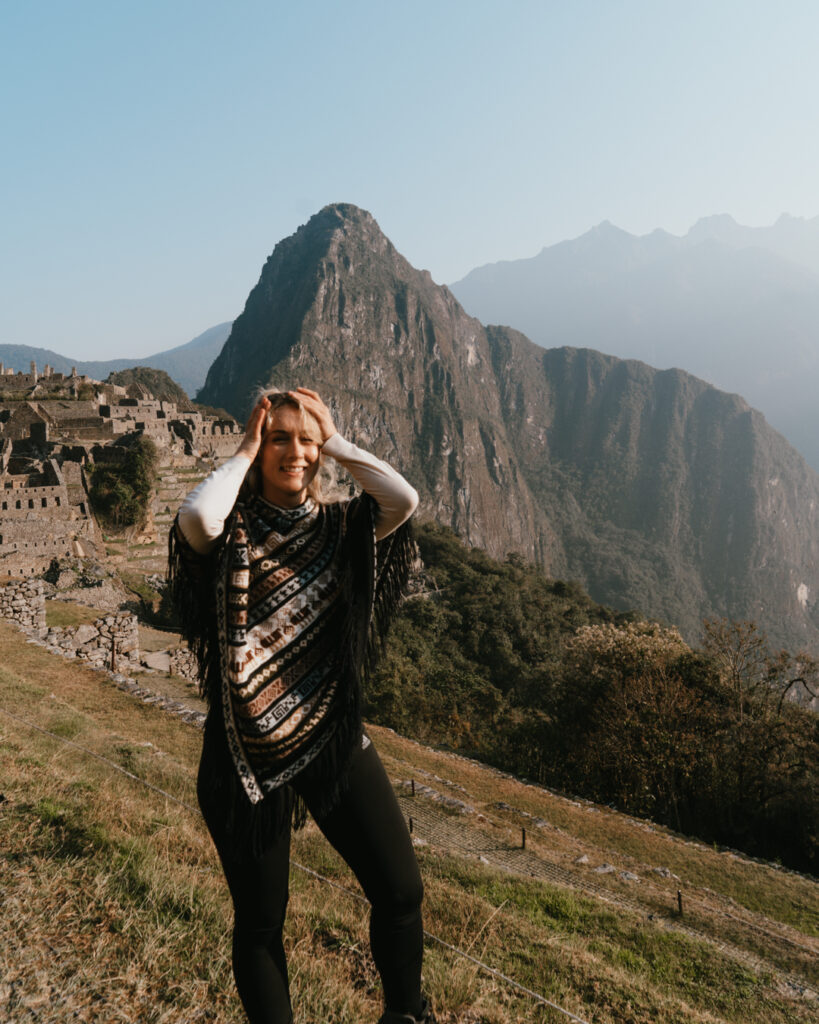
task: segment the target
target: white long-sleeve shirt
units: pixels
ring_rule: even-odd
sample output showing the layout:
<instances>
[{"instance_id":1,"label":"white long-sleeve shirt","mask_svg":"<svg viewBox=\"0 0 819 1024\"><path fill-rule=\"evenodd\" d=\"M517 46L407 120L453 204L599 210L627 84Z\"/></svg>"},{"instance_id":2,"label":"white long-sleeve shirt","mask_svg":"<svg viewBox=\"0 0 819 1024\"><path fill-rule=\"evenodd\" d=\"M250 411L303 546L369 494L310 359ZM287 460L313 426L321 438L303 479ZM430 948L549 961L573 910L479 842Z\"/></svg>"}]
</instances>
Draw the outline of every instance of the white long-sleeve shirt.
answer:
<instances>
[{"instance_id":1,"label":"white long-sleeve shirt","mask_svg":"<svg viewBox=\"0 0 819 1024\"><path fill-rule=\"evenodd\" d=\"M349 442L336 433L325 442L321 452L332 457L348 470L353 478L378 504L375 530L377 540L388 536L412 515L419 501L417 491L392 467ZM211 550L222 532L225 522L235 502L251 461L244 454L236 454L216 469L187 496L179 509L178 522L184 537L195 551L204 555Z\"/></svg>"}]
</instances>

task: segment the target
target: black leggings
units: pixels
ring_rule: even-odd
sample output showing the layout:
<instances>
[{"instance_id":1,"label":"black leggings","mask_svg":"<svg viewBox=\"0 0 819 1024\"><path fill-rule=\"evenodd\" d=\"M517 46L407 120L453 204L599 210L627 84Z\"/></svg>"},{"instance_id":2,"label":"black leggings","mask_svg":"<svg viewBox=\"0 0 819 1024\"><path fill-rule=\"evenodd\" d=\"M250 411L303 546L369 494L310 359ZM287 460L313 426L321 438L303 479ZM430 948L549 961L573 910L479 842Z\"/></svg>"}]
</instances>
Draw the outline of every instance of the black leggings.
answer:
<instances>
[{"instance_id":1,"label":"black leggings","mask_svg":"<svg viewBox=\"0 0 819 1024\"><path fill-rule=\"evenodd\" d=\"M387 1010L415 1016L421 1009L420 977L423 947L423 933L421 916L422 884L409 833L388 778L373 745L366 741L353 755L340 803L325 817L317 822L321 831L354 872L371 905L370 934L372 954L382 982ZM290 830L269 845L260 856L236 855L224 833L218 808L209 808L206 794L200 792L200 804L221 860L234 905L233 968L238 991L251 1024L289 1024L292 1020L286 959L281 939L288 898ZM296 783L295 787L311 811L317 802L314 793Z\"/></svg>"}]
</instances>

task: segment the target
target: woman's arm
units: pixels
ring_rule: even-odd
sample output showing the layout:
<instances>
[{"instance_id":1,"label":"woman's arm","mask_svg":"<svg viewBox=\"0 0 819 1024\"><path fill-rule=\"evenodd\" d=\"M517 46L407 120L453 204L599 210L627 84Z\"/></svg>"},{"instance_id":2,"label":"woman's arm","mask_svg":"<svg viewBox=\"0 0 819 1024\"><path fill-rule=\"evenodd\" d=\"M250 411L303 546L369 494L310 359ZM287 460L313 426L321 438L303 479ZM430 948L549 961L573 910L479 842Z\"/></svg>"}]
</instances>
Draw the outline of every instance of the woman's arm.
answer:
<instances>
[{"instance_id":1,"label":"woman's arm","mask_svg":"<svg viewBox=\"0 0 819 1024\"><path fill-rule=\"evenodd\" d=\"M187 496L180 507L177 518L178 527L190 546L199 554L208 554L214 547L223 530L225 522L235 502L251 462L243 453L237 453L216 469Z\"/></svg>"},{"instance_id":2,"label":"woman's arm","mask_svg":"<svg viewBox=\"0 0 819 1024\"><path fill-rule=\"evenodd\" d=\"M245 435L235 455L216 469L185 498L178 512L177 523L184 537L193 549L200 554L209 554L222 532L225 522L237 498L242 482L260 447L264 423L271 402L264 396L254 407L247 424Z\"/></svg>"},{"instance_id":3,"label":"woman's arm","mask_svg":"<svg viewBox=\"0 0 819 1024\"><path fill-rule=\"evenodd\" d=\"M321 432L322 452L334 458L348 470L358 484L375 499L378 506L375 529L377 541L389 535L411 516L418 504L418 495L414 488L389 465L342 438L338 433L329 410L318 394L310 389L301 387L289 392L316 421Z\"/></svg>"},{"instance_id":4,"label":"woman's arm","mask_svg":"<svg viewBox=\"0 0 819 1024\"><path fill-rule=\"evenodd\" d=\"M380 540L394 531L411 516L418 504L418 495L415 489L396 471L386 463L354 445L335 433L325 442L322 452L332 457L348 470L358 484L375 499L378 506L375 529L376 539Z\"/></svg>"}]
</instances>

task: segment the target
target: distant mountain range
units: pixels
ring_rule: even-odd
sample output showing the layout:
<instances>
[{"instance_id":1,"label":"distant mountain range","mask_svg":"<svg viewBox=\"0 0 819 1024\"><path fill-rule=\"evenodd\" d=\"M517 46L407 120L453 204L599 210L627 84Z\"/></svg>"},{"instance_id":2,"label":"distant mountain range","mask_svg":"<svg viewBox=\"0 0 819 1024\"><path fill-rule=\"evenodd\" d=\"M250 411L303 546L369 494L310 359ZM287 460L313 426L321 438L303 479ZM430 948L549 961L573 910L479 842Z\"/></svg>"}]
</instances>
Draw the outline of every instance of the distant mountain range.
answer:
<instances>
[{"instance_id":1,"label":"distant mountain range","mask_svg":"<svg viewBox=\"0 0 819 1024\"><path fill-rule=\"evenodd\" d=\"M39 372L48 363L56 372L69 373L75 365L79 374L87 374L95 379L105 380L109 374L139 366L147 366L167 372L184 390L192 398L204 382L207 372L228 336L232 325L228 322L210 328L189 342L175 348L138 359L123 358L104 361L87 361L71 359L50 350L22 345L0 344L0 361L7 368L28 373L32 359L36 362Z\"/></svg>"},{"instance_id":2,"label":"distant mountain range","mask_svg":"<svg viewBox=\"0 0 819 1024\"><path fill-rule=\"evenodd\" d=\"M638 358L660 368L681 367L724 390L741 394L819 470L819 220L783 216L770 228L745 228L726 215L701 219L683 238L659 230L639 238L604 222L581 237L545 248L534 258L490 264L474 270L450 288L468 312L486 323L512 325L542 346L589 347L625 358Z\"/></svg>"},{"instance_id":3,"label":"distant mountain range","mask_svg":"<svg viewBox=\"0 0 819 1024\"><path fill-rule=\"evenodd\" d=\"M73 361L48 350L0 345L0 361L26 371L31 360L105 379L109 372L145 364L166 371L199 400L245 417L254 387L311 384L328 397L342 431L400 466L422 493L422 515L436 518L497 558L513 551L542 564L553 577L578 580L596 600L622 609L632 607L679 626L693 640L706 614L756 620L777 643L819 651L819 479L795 450L736 394L727 394L679 369L663 370L569 344L544 350L510 327L486 327L465 312L453 293L407 263L366 212L346 204L328 206L275 248L236 323L218 325L186 345L141 360ZM784 218L771 229L745 229L728 218L708 218L681 239L659 232L638 239L605 223L577 240L546 249L533 260L481 268L455 286L472 306L504 297L519 324L526 309L544 344L587 335L598 349L627 345L653 362L700 366L713 381L722 371L774 397L783 386L791 400L767 415L783 429L790 410L791 436L811 452L809 417L817 418L808 395L818 362L812 332L819 310L817 223Z\"/></svg>"},{"instance_id":4,"label":"distant mountain range","mask_svg":"<svg viewBox=\"0 0 819 1024\"><path fill-rule=\"evenodd\" d=\"M328 398L341 430L401 468L422 494L421 515L436 518L496 557L517 551L559 579L577 579L595 599L618 608L634 607L679 626L694 638L706 614L756 620L777 642L819 650L819 478L789 444L737 395L723 393L679 369L656 371L647 364L564 345L545 351L511 328L488 327L466 314L452 292L406 262L366 211L340 203L326 208L273 250L198 398L244 418L255 385L286 387L308 383ZM723 252L725 244L710 240L689 245L660 236L638 241L606 225L568 246L590 282L607 279L611 265L642 267L662 284L652 246L667 254L659 261L687 268L703 288L708 276L685 252ZM573 269L561 279L582 300L589 325L598 323L594 302ZM757 248L742 251L741 265L788 266L788 281L800 270ZM560 308L557 286L549 285L551 308ZM681 284L671 292L685 312ZM724 283L712 290L715 302L724 294ZM610 286L612 304L621 289Z\"/></svg>"}]
</instances>

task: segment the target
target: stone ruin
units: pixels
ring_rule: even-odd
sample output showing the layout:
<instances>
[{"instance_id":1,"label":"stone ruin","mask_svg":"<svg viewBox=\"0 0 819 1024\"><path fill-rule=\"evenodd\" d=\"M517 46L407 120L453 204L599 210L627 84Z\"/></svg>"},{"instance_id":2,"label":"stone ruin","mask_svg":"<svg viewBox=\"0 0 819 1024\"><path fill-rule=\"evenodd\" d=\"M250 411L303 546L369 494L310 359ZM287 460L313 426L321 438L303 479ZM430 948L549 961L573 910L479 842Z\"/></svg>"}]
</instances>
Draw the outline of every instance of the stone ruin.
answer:
<instances>
[{"instance_id":1,"label":"stone ruin","mask_svg":"<svg viewBox=\"0 0 819 1024\"><path fill-rule=\"evenodd\" d=\"M27 396L48 395L58 393L73 397L78 397L85 385L85 390L96 383L92 378L77 373L76 367L72 367L71 375L66 375L54 370L49 364L45 364L42 373L38 372L36 361L31 360L29 373L17 372L0 362L0 400L7 397L13 399L19 396Z\"/></svg>"},{"instance_id":2,"label":"stone ruin","mask_svg":"<svg viewBox=\"0 0 819 1024\"><path fill-rule=\"evenodd\" d=\"M147 668L195 680L198 675L192 654L184 645L159 652L139 652L138 617L125 608L130 596L115 578L91 579L81 566L97 568L108 559L105 540L92 512L89 499L90 465L118 460L118 441L133 433L150 438L157 447L163 472L143 539L153 542L168 528L177 504L191 486L192 476L205 475L221 460L235 453L244 431L234 420L179 407L175 402L157 400L77 373L63 374L46 365L41 373L33 361L29 373L17 373L0 363L0 577L0 616L15 622L54 651L118 672L136 672ZM92 607L99 617L92 623L56 629L46 627L45 600L56 588L46 580L55 564L61 567L57 594L64 599Z\"/></svg>"},{"instance_id":3,"label":"stone ruin","mask_svg":"<svg viewBox=\"0 0 819 1024\"><path fill-rule=\"evenodd\" d=\"M179 408L176 403L134 396L121 387L99 382L73 372L70 376L56 373L47 365L41 375L33 362L30 374L15 373L0 364L0 617L17 623L27 634L55 652L112 672L116 681L144 697L141 687L129 676L145 670L170 674L196 681L198 674L193 654L183 645L156 652L140 652L138 618L131 610L133 597L103 565L108 559L105 540L89 504L89 466L121 458L119 440L132 433L149 437L157 447L163 471L146 530L153 534L167 531L177 505L195 479L235 452L244 431L234 420ZM93 608L96 621L62 628L46 627L46 598L51 596ZM198 715L168 699L169 708L185 715Z\"/></svg>"},{"instance_id":4,"label":"stone ruin","mask_svg":"<svg viewBox=\"0 0 819 1024\"><path fill-rule=\"evenodd\" d=\"M104 616L91 623L68 627L53 627L48 629L44 638L48 646L57 649L61 654L74 657L88 662L95 667L108 668L115 672L132 671L141 667L139 644L138 621L136 615L128 612L120 612Z\"/></svg>"},{"instance_id":5,"label":"stone ruin","mask_svg":"<svg viewBox=\"0 0 819 1024\"><path fill-rule=\"evenodd\" d=\"M138 617L129 611L115 610L101 616L93 622L64 627L48 627L46 621L46 591L54 591L54 586L39 579L27 579L0 581L0 617L16 623L28 634L44 642L54 653L88 662L92 667L108 669L116 673L137 673L146 670L172 674L195 682L199 679L195 656L185 645L162 651L140 653ZM76 590L59 592L61 596L76 595ZM96 595L97 588L92 586L83 589Z\"/></svg>"},{"instance_id":6,"label":"stone ruin","mask_svg":"<svg viewBox=\"0 0 819 1024\"><path fill-rule=\"evenodd\" d=\"M159 448L204 458L221 458L233 454L243 434L242 428L233 420L178 408L174 402L133 398L115 393L125 390L116 386L99 384L104 390L93 400L46 399L4 400L0 384L0 439L16 442L28 440L41 447L56 444L105 444L127 433L141 433L151 438Z\"/></svg>"},{"instance_id":7,"label":"stone ruin","mask_svg":"<svg viewBox=\"0 0 819 1024\"><path fill-rule=\"evenodd\" d=\"M168 673L198 683L199 675L196 659L192 651L184 645L168 650L142 653L140 661L142 666L155 672Z\"/></svg>"},{"instance_id":8,"label":"stone ruin","mask_svg":"<svg viewBox=\"0 0 819 1024\"><path fill-rule=\"evenodd\" d=\"M64 656L75 657L97 667L105 667L117 671L138 669L140 665L138 618L130 612L117 612L103 616L91 623L68 627L46 627L45 586L41 579L12 580L0 586L0 616L16 623L33 636L45 641L48 646Z\"/></svg>"},{"instance_id":9,"label":"stone ruin","mask_svg":"<svg viewBox=\"0 0 819 1024\"><path fill-rule=\"evenodd\" d=\"M30 374L15 373L0 364L0 572L16 576L34 576L46 570L53 558L95 558L104 550L103 539L89 506L87 466L108 458L108 449L126 434L143 434L158 446L161 461L178 467L212 466L235 452L244 431L234 420L181 409L173 402L130 397L124 387L95 381L86 376L57 374L48 365L40 375L34 362Z\"/></svg>"},{"instance_id":10,"label":"stone ruin","mask_svg":"<svg viewBox=\"0 0 819 1024\"><path fill-rule=\"evenodd\" d=\"M89 506L86 483L82 464L62 459L57 451L42 459L15 453L13 441L6 439L0 449L0 571L13 575L27 576L43 572L55 557L93 557L101 538Z\"/></svg>"},{"instance_id":11,"label":"stone ruin","mask_svg":"<svg viewBox=\"0 0 819 1024\"><path fill-rule=\"evenodd\" d=\"M47 631L46 626L45 599L43 581L36 579L26 579L18 581L11 581L4 585L0 585L0 617L13 621L36 636L44 637Z\"/></svg>"}]
</instances>

